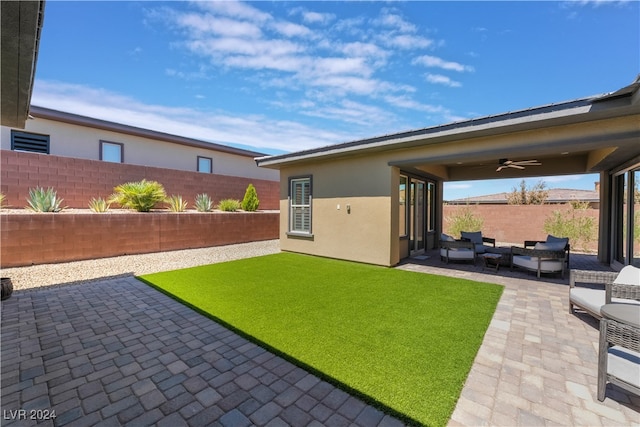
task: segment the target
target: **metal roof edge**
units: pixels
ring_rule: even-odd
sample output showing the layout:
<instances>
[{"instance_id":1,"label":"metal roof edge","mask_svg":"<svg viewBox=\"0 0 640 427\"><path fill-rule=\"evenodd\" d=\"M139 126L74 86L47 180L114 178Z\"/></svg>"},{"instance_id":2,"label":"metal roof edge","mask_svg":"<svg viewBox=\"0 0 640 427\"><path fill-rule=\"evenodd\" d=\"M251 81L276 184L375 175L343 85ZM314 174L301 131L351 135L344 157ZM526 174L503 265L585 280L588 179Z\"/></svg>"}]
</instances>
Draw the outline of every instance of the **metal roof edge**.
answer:
<instances>
[{"instance_id":1,"label":"metal roof edge","mask_svg":"<svg viewBox=\"0 0 640 427\"><path fill-rule=\"evenodd\" d=\"M561 117L560 111L576 110L563 116L574 115L586 112L595 100L607 95L603 94L558 103L554 103L510 112L491 115L424 128L342 143L274 156L267 156L255 159L259 166L268 166L282 163L359 150L365 148L372 148L395 145L430 135L445 135L500 127L508 125L510 121L542 115L541 120L555 114L557 117Z\"/></svg>"},{"instance_id":2,"label":"metal roof edge","mask_svg":"<svg viewBox=\"0 0 640 427\"><path fill-rule=\"evenodd\" d=\"M34 105L30 105L30 115L34 117L71 124L95 128L110 131L167 142L201 148L253 158L258 157L265 156L265 153L257 152L229 146L217 143L185 137L167 133L114 122L62 111Z\"/></svg>"}]
</instances>

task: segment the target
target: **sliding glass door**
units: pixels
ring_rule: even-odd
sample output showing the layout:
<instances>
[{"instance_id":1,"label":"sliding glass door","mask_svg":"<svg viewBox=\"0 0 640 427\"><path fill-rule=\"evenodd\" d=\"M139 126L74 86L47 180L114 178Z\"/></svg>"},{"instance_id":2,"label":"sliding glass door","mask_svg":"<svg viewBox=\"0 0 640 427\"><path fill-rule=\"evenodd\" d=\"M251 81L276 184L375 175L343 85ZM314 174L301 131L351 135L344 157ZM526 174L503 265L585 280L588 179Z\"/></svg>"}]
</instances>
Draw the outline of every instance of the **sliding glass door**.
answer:
<instances>
[{"instance_id":1,"label":"sliding glass door","mask_svg":"<svg viewBox=\"0 0 640 427\"><path fill-rule=\"evenodd\" d=\"M614 195L614 206L613 239L614 237L613 257L614 261L624 265L631 265L640 266L640 166L636 168L619 174L614 177L613 187Z\"/></svg>"}]
</instances>

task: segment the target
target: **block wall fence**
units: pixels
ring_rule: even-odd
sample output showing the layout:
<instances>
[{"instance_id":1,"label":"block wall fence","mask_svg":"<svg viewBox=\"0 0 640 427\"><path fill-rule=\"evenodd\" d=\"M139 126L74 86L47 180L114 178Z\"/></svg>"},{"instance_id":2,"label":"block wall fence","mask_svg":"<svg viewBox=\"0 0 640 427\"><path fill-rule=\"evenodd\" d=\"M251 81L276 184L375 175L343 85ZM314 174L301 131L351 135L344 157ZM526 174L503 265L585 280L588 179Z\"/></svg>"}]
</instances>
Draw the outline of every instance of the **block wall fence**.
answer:
<instances>
[{"instance_id":1,"label":"block wall fence","mask_svg":"<svg viewBox=\"0 0 640 427\"><path fill-rule=\"evenodd\" d=\"M163 184L168 195L181 195L192 208L196 194L207 193L217 205L220 200L230 198L242 200L247 186L250 182L256 187L261 210L279 210L279 182L232 176L183 171L170 169L108 162L6 150L0 150L0 191L6 196L5 205L15 208L24 208L30 189L35 187L54 188L58 196L64 199L63 205L73 208L87 208L90 199L100 197L105 198L112 194L115 186L127 182L145 179L157 181Z\"/></svg>"},{"instance_id":2,"label":"block wall fence","mask_svg":"<svg viewBox=\"0 0 640 427\"><path fill-rule=\"evenodd\" d=\"M544 223L546 219L552 216L553 212L558 210L563 211L567 210L566 205L549 204L545 205L449 205L443 206L443 232L448 233L448 219L452 217L458 212L469 207L475 216L483 220L482 232L484 236L495 238L497 242L516 244L521 246L525 240L545 240L547 235L544 229ZM587 209L584 214L595 219L596 227L596 234L594 241L588 244L586 248L572 246L572 251L597 251L597 228L599 217L599 209Z\"/></svg>"},{"instance_id":3,"label":"block wall fence","mask_svg":"<svg viewBox=\"0 0 640 427\"><path fill-rule=\"evenodd\" d=\"M69 213L22 213L0 214L0 266L4 268L136 254L215 246L274 239L279 237L279 212L259 212L251 213L239 212L185 213L153 212L148 213L106 213L102 214L88 213L75 214Z\"/></svg>"}]
</instances>

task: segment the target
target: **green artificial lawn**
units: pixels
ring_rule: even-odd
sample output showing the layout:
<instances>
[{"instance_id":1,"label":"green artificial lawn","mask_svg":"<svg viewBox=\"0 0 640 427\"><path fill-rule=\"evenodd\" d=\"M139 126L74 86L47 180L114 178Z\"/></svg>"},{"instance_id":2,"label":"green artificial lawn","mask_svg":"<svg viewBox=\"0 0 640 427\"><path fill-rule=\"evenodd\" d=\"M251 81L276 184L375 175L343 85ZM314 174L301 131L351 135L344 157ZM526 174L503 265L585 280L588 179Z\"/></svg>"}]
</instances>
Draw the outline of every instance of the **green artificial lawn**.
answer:
<instances>
[{"instance_id":1,"label":"green artificial lawn","mask_svg":"<svg viewBox=\"0 0 640 427\"><path fill-rule=\"evenodd\" d=\"M447 424L502 292L503 287L491 284L290 253L279 254L142 276L142 280L304 367L390 413L411 422L437 426Z\"/></svg>"}]
</instances>

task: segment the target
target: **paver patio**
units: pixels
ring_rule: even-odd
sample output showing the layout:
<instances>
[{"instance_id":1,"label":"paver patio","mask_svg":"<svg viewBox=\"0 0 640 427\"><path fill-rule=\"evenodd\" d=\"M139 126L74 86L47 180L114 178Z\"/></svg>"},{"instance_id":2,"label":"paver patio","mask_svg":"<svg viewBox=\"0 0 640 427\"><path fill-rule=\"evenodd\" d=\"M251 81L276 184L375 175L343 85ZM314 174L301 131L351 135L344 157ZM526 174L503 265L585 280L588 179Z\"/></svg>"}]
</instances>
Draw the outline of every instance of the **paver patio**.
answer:
<instances>
[{"instance_id":1,"label":"paver patio","mask_svg":"<svg viewBox=\"0 0 640 427\"><path fill-rule=\"evenodd\" d=\"M138 425L181 426L217 425L226 426L257 425L398 425L402 423L263 349L129 276L85 284L17 292L2 304L2 425L36 425L36 420L18 420L18 410L55 409L57 417L40 425ZM506 287L449 425L640 425L640 398L609 386L604 403L596 400L598 331L596 322L588 316L568 314L568 279L546 278L540 281L524 272L483 272L480 265L442 265L435 252L426 260L406 262L398 268L449 275L502 284ZM572 268L607 269L592 258L572 254Z\"/></svg>"}]
</instances>

